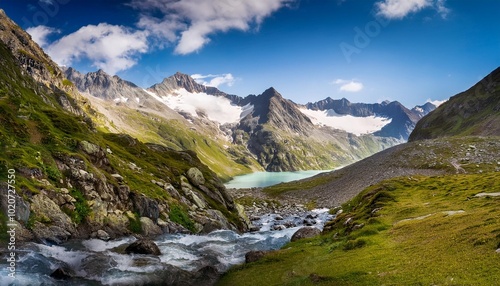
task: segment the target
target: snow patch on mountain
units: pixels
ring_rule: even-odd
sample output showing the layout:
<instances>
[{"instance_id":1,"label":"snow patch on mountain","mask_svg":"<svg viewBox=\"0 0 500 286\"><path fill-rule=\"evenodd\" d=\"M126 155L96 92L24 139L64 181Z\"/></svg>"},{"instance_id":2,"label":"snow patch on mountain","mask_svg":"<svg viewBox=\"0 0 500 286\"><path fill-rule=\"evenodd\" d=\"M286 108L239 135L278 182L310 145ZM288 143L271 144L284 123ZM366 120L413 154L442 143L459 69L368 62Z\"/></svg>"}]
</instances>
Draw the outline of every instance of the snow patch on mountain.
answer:
<instances>
[{"instance_id":1,"label":"snow patch on mountain","mask_svg":"<svg viewBox=\"0 0 500 286\"><path fill-rule=\"evenodd\" d=\"M230 100L221 96L215 96L204 93L189 93L186 89L182 88L175 91L170 95L166 96L159 96L152 92L144 90L153 97L174 110L187 113L194 117L198 117L202 114L206 116L209 120L215 121L221 124L230 123L237 123L239 120L253 111L253 105L247 105L242 107L232 104Z\"/></svg>"},{"instance_id":2,"label":"snow patch on mountain","mask_svg":"<svg viewBox=\"0 0 500 286\"><path fill-rule=\"evenodd\" d=\"M301 107L300 111L311 119L314 124L319 125L328 126L337 129L343 130L347 132L352 133L358 136L365 134L370 134L380 130L392 121L392 118L387 118L374 116L362 117L357 117L350 115L342 115L338 114L332 109L323 111L319 110L312 110Z\"/></svg>"}]
</instances>

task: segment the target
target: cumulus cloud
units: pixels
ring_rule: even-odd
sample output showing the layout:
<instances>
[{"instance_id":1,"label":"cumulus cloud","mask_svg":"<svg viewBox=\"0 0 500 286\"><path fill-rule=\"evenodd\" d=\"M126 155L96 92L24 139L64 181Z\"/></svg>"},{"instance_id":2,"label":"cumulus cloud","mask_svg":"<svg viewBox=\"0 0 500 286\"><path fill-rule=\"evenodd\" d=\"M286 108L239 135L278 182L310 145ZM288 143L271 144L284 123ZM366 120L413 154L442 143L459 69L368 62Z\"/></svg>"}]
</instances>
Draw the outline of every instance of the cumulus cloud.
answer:
<instances>
[{"instance_id":1,"label":"cumulus cloud","mask_svg":"<svg viewBox=\"0 0 500 286\"><path fill-rule=\"evenodd\" d=\"M401 19L412 13L418 12L426 8L433 8L442 16L440 17L446 18L450 11L445 5L446 0L385 0L376 3L377 14L384 17L388 19Z\"/></svg>"},{"instance_id":2,"label":"cumulus cloud","mask_svg":"<svg viewBox=\"0 0 500 286\"><path fill-rule=\"evenodd\" d=\"M49 27L41 25L40 26L28 28L26 31L30 34L32 38L39 46L43 48L47 47L48 43L48 36L55 33L60 33L60 31L56 29Z\"/></svg>"},{"instance_id":3,"label":"cumulus cloud","mask_svg":"<svg viewBox=\"0 0 500 286\"><path fill-rule=\"evenodd\" d=\"M339 89L339 91L350 92L357 92L361 91L364 87L364 86L361 82L353 80L348 80L338 79L334 81L333 84L340 86Z\"/></svg>"},{"instance_id":4,"label":"cumulus cloud","mask_svg":"<svg viewBox=\"0 0 500 286\"><path fill-rule=\"evenodd\" d=\"M411 13L417 12L423 9L432 5L432 0L385 0L385 1L375 3L378 10L378 14L387 18L392 19L400 19L406 16Z\"/></svg>"},{"instance_id":5,"label":"cumulus cloud","mask_svg":"<svg viewBox=\"0 0 500 286\"><path fill-rule=\"evenodd\" d=\"M172 42L173 35L178 35L178 41L176 42L175 53L180 54L187 54L195 52L199 50L206 44L210 42L210 36L218 32L226 32L233 29L243 31L247 31L256 26L260 25L265 18L281 8L291 3L296 0L268 0L264 1L246 0L168 0L133 0L131 6L143 12L139 23L143 23L152 22L164 28L162 33L155 32L156 29L150 30L152 35L162 38L167 41ZM163 16L157 17L158 12ZM145 25L144 28L149 29Z\"/></svg>"},{"instance_id":6,"label":"cumulus cloud","mask_svg":"<svg viewBox=\"0 0 500 286\"><path fill-rule=\"evenodd\" d=\"M51 57L60 65L70 65L84 58L90 60L95 67L102 69L111 74L127 69L135 65L139 55L148 51L147 32L132 30L122 26L111 25L103 23L98 25L91 25L85 26L73 33L63 37L55 42L47 46L46 50Z\"/></svg>"},{"instance_id":7,"label":"cumulus cloud","mask_svg":"<svg viewBox=\"0 0 500 286\"><path fill-rule=\"evenodd\" d=\"M427 99L426 103L427 102L428 102L436 106L437 107L438 107L444 103L448 101L448 99L443 100L439 101L441 100L435 100Z\"/></svg>"},{"instance_id":8,"label":"cumulus cloud","mask_svg":"<svg viewBox=\"0 0 500 286\"><path fill-rule=\"evenodd\" d=\"M208 75L194 74L190 76L198 83L207 86L215 87L217 88L221 85L233 86L235 79L231 73L226 74L214 75L210 74Z\"/></svg>"},{"instance_id":9,"label":"cumulus cloud","mask_svg":"<svg viewBox=\"0 0 500 286\"><path fill-rule=\"evenodd\" d=\"M139 19L134 27L128 27L106 24L84 26L77 31L65 36L53 43L47 41L48 36L58 30L44 26L33 27L28 30L36 42L40 44L59 65L70 65L81 60L89 60L93 66L100 68L111 74L130 68L136 64L140 55L157 48L163 49L169 46L174 46L174 53L184 55L198 51L209 42L212 35L219 32L225 32L232 30L248 31L259 27L263 20L274 12L297 1L298 0L209 0L130 0L129 5L140 13ZM214 78L206 83L212 85L230 84L234 79L223 74L222 78ZM54 0L39 0L45 4L50 3Z\"/></svg>"}]
</instances>

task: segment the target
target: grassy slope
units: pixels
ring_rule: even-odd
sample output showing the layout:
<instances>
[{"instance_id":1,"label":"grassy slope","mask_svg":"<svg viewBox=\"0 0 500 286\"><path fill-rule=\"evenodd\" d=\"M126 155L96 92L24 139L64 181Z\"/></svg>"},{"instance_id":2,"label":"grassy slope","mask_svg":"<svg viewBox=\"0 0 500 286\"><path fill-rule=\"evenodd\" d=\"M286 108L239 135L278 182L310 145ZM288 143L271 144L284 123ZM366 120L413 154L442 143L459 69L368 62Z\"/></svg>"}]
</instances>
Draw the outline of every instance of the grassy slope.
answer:
<instances>
[{"instance_id":1,"label":"grassy slope","mask_svg":"<svg viewBox=\"0 0 500 286\"><path fill-rule=\"evenodd\" d=\"M478 192L498 192L500 188L498 173L493 172L484 174L464 175L452 175L436 177L407 177L392 179L370 187L343 206L344 212L327 227L331 230L317 238L291 243L260 261L237 267L224 276L218 285L404 285L492 285L500 281L500 254L494 252L500 246L500 197L474 198ZM352 231L352 225L365 224L363 228ZM465 212L451 215L442 212L461 210ZM346 226L345 221L351 217L354 221ZM375 208L383 209L372 215ZM413 218L422 218L404 221Z\"/></svg>"},{"instance_id":2,"label":"grassy slope","mask_svg":"<svg viewBox=\"0 0 500 286\"><path fill-rule=\"evenodd\" d=\"M415 129L410 136L410 141L425 139L436 138L447 136L494 135L499 133L500 119L500 84L500 68L498 68L474 86L467 90L452 97L449 101L445 103L418 122Z\"/></svg>"},{"instance_id":3,"label":"grassy slope","mask_svg":"<svg viewBox=\"0 0 500 286\"><path fill-rule=\"evenodd\" d=\"M253 172L253 168L259 170L260 166L252 157L248 156L246 162L242 164L237 162L240 156L244 156L242 150L235 150L238 146L232 146L233 152L229 149L224 149L222 146L229 143L209 138L215 136L204 136L198 132L191 130L186 126L176 120L167 120L156 115L140 112L127 108L121 108L115 107L121 118L126 122L127 128L126 132L144 142L148 142L160 144L167 146L176 150L191 150L196 152L201 161L208 166L224 180L227 180L234 176Z\"/></svg>"},{"instance_id":4,"label":"grassy slope","mask_svg":"<svg viewBox=\"0 0 500 286\"><path fill-rule=\"evenodd\" d=\"M44 178L49 180L55 187L63 187L59 181L65 177L57 168L54 159L73 157L85 161L87 166L92 166L89 157L78 148L79 142L85 140L105 148L109 146L113 153L107 156L113 168L122 175L133 192L142 193L152 198L160 198L174 205L181 205L164 190L151 182L152 179L162 179L180 188L179 176L195 165L201 170L206 178L214 178L207 181L206 186L212 189L217 188L217 176L201 163L193 152L179 152L164 148L150 148L145 144L126 135L108 134L93 129L92 124L88 119L76 116L62 109L57 101L58 96L64 96L70 101L75 101L72 97L62 93L58 94L36 83L29 77L22 74L16 65L10 52L1 42L0 45L0 173L3 177L9 168L15 168L18 172L16 178L16 191L27 198L39 192L39 189L44 188L38 180L23 175L20 170L40 170ZM236 215L207 198L212 207L220 210L233 222L239 224ZM109 183L118 185L118 181L102 170L95 169L91 172L105 174ZM135 164L142 169L136 172L129 167L130 162Z\"/></svg>"}]
</instances>

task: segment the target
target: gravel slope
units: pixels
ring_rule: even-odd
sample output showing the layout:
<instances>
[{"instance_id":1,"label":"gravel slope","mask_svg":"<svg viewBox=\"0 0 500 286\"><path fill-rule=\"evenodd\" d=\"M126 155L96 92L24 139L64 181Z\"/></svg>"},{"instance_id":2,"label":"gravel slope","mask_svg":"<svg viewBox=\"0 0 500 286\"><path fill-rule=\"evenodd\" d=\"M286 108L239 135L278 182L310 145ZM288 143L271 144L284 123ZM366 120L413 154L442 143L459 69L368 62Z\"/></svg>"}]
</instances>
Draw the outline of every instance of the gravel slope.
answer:
<instances>
[{"instance_id":1,"label":"gravel slope","mask_svg":"<svg viewBox=\"0 0 500 286\"><path fill-rule=\"evenodd\" d=\"M321 174L305 180L312 180L319 176L328 176L332 178L329 183L306 190L291 191L281 195L279 200L292 201L301 200L305 202L310 201L316 201L316 206L330 208L338 206L351 199L367 187L386 179L403 176L411 176L418 175L433 176L458 173L471 173L491 171L500 172L500 137L466 137L464 138L453 138L412 142L396 146L383 151L363 160L333 172Z\"/></svg>"}]
</instances>

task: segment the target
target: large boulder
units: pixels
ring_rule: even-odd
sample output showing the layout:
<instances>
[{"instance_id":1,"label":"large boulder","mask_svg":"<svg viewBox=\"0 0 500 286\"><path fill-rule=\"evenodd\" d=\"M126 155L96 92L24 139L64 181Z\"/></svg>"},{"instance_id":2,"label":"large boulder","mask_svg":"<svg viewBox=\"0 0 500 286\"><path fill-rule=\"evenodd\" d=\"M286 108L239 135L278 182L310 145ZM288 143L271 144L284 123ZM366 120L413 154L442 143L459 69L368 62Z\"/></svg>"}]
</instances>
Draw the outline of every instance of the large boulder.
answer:
<instances>
[{"instance_id":1,"label":"large boulder","mask_svg":"<svg viewBox=\"0 0 500 286\"><path fill-rule=\"evenodd\" d=\"M266 255L267 251L251 251L245 254L245 261L246 263L250 263L255 262L259 260Z\"/></svg>"},{"instance_id":2,"label":"large boulder","mask_svg":"<svg viewBox=\"0 0 500 286\"><path fill-rule=\"evenodd\" d=\"M318 228L312 227L302 227L294 233L291 239L292 242L302 239L307 238L311 238L317 236L321 234L321 232Z\"/></svg>"},{"instance_id":3,"label":"large boulder","mask_svg":"<svg viewBox=\"0 0 500 286\"><path fill-rule=\"evenodd\" d=\"M42 194L37 195L33 196L31 206L31 211L46 224L56 226L65 230L71 233L75 233L76 230L72 221L70 217L61 210L57 204L48 197Z\"/></svg>"},{"instance_id":4,"label":"large boulder","mask_svg":"<svg viewBox=\"0 0 500 286\"><path fill-rule=\"evenodd\" d=\"M59 227L60 226L54 225L48 226L44 224L39 222L35 222L34 227L33 225L32 231L34 235L39 241L43 243L54 244L58 244L62 243L66 241L71 237L71 233L70 233L63 228Z\"/></svg>"},{"instance_id":5,"label":"large boulder","mask_svg":"<svg viewBox=\"0 0 500 286\"><path fill-rule=\"evenodd\" d=\"M124 251L128 254L140 254L157 255L161 255L160 249L158 247L152 240L144 239L140 239L129 245Z\"/></svg>"},{"instance_id":6,"label":"large boulder","mask_svg":"<svg viewBox=\"0 0 500 286\"><path fill-rule=\"evenodd\" d=\"M201 185L205 184L205 179L202 173L198 168L194 167L191 167L187 172L187 176L192 185L198 187Z\"/></svg>"},{"instance_id":7,"label":"large boulder","mask_svg":"<svg viewBox=\"0 0 500 286\"><path fill-rule=\"evenodd\" d=\"M137 194L135 193L131 193L131 199L133 202L134 206L134 210L142 217L147 217L154 221L152 222L157 222L158 217L160 212L158 202L143 195Z\"/></svg>"},{"instance_id":8,"label":"large boulder","mask_svg":"<svg viewBox=\"0 0 500 286\"><path fill-rule=\"evenodd\" d=\"M152 237L157 236L163 234L163 232L161 228L157 225L150 219L146 217L141 217L140 219L142 231L142 234L146 236Z\"/></svg>"}]
</instances>

